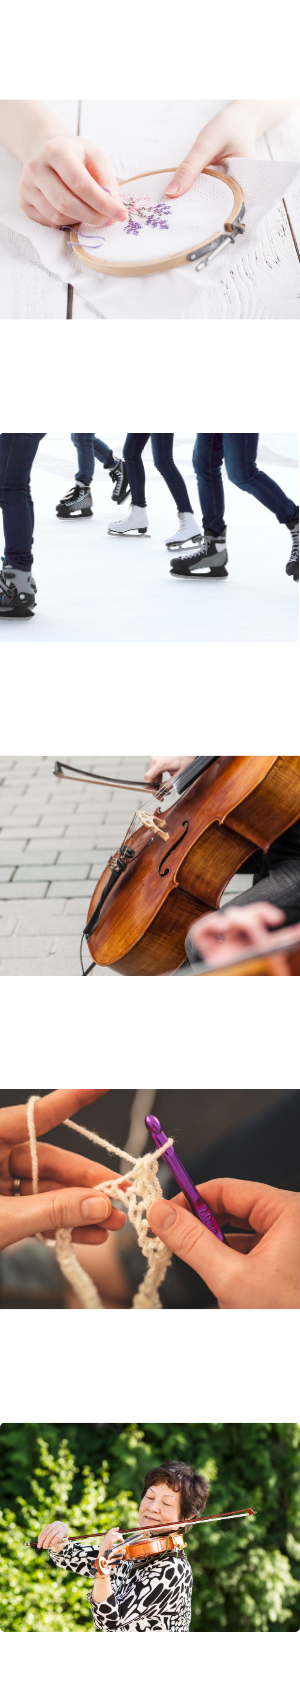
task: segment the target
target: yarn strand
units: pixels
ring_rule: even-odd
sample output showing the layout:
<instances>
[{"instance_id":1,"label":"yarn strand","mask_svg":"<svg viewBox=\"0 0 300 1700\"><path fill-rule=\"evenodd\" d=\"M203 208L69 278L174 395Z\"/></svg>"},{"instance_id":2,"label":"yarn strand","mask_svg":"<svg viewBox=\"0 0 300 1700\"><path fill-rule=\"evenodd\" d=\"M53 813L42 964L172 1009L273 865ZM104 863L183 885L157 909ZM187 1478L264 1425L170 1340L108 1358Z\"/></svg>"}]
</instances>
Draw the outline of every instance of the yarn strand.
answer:
<instances>
[{"instance_id":1,"label":"yarn strand","mask_svg":"<svg viewBox=\"0 0 300 1700\"><path fill-rule=\"evenodd\" d=\"M118 1177L102 1181L94 1190L122 1204L128 1211L128 1218L135 1230L138 1243L147 1264L146 1273L133 1300L133 1309L161 1308L159 1291L172 1255L158 1238L150 1233L145 1212L155 1200L162 1197L162 1191L158 1177L158 1165L160 1158L173 1143L170 1137L161 1148L140 1157L135 1157L66 1117L65 1125L85 1138L132 1165L120 1181ZM56 1257L65 1279L69 1282L84 1308L93 1309L103 1308L99 1294L92 1280L81 1267L76 1256L70 1229L61 1228L56 1231ZM38 1193L38 1156L35 1127L34 1106L38 1100L34 1095L27 1104L27 1121L31 1156L33 1193Z\"/></svg>"}]
</instances>

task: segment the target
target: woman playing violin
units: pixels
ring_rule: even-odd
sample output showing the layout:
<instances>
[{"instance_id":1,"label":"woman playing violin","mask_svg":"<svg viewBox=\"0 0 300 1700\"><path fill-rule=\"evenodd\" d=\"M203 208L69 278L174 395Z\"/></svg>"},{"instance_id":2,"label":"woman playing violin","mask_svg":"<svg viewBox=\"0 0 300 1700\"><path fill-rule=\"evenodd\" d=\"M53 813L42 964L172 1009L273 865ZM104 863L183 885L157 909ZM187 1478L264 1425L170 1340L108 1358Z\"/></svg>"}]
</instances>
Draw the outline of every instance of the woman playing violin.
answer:
<instances>
[{"instance_id":1,"label":"woman playing violin","mask_svg":"<svg viewBox=\"0 0 300 1700\"><path fill-rule=\"evenodd\" d=\"M145 1478L138 1516L138 1529L146 1531L140 1557L130 1557L130 1547L125 1544L118 1528L109 1529L101 1540L83 1548L80 1542L69 1539L67 1526L57 1522L42 1529L38 1539L38 1548L48 1548L54 1564L80 1575L96 1577L90 1599L95 1628L99 1632L188 1632L191 1618L192 1572L182 1544L182 1532L176 1537L176 1524L202 1517L208 1496L210 1484L190 1467L175 1460L149 1470ZM111 1550L115 1546L120 1553L124 1544L125 1556L114 1565ZM175 1528L174 1536L159 1538L159 1533L166 1525ZM155 1532L153 1542L145 1540L148 1529ZM161 1544L163 1550L159 1552L150 1549Z\"/></svg>"}]
</instances>

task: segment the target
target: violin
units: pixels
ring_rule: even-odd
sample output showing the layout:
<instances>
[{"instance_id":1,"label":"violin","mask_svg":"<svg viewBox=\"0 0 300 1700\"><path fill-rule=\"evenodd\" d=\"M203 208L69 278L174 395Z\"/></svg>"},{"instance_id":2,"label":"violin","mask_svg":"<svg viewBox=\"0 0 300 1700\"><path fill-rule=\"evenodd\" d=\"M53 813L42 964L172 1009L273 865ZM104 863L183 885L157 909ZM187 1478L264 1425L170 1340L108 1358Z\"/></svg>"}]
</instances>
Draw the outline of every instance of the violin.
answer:
<instances>
[{"instance_id":1,"label":"violin","mask_svg":"<svg viewBox=\"0 0 300 1700\"><path fill-rule=\"evenodd\" d=\"M117 1563L131 1560L141 1561L150 1557L154 1557L162 1553L185 1548L186 1543L183 1537L192 1527L218 1521L227 1521L234 1518L256 1515L250 1507L240 1509L237 1513L228 1512L199 1518L195 1518L168 1525L160 1525L154 1529L150 1527L145 1529L138 1528L124 1532L121 1538L114 1543L113 1547L108 1549L95 1560L95 1568L99 1575L105 1574L115 1567ZM48 1549L38 1548L36 1538L26 1541L27 1546L36 1549L39 1554ZM88 1538L92 1540L101 1540L106 1537L93 1534Z\"/></svg>"},{"instance_id":2,"label":"violin","mask_svg":"<svg viewBox=\"0 0 300 1700\"><path fill-rule=\"evenodd\" d=\"M172 975L185 961L185 937L193 923L203 915L219 907L221 897L229 882L257 848L267 851L272 843L298 819L300 814L300 757L203 757L200 777L193 778L194 762L180 776L180 795L163 811L160 804L174 784L168 780L154 792L159 801L152 815L139 810L128 828L121 846L110 859L95 888L90 904L82 941L86 940L93 962L84 975L97 963L124 975ZM64 776L80 776L80 771L56 762L56 769ZM127 782L113 781L91 775L92 782L120 784ZM135 789L151 789L145 784Z\"/></svg>"}]
</instances>

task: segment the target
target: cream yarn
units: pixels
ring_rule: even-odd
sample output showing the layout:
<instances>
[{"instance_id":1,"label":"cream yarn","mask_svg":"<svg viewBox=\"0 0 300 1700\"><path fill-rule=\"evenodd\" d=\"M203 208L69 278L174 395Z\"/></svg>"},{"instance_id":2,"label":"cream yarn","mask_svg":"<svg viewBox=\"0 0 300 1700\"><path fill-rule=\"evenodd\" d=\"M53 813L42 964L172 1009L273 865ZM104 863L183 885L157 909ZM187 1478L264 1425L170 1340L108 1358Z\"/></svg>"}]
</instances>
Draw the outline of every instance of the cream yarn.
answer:
<instances>
[{"instance_id":1,"label":"cream yarn","mask_svg":"<svg viewBox=\"0 0 300 1700\"><path fill-rule=\"evenodd\" d=\"M161 1308L159 1290L172 1256L159 1239L151 1235L146 1217L147 1208L157 1199L162 1197L162 1190L158 1178L158 1162L166 1150L173 1145L173 1140L169 1138L161 1148L142 1157L127 1156L125 1152L66 1117L64 1124L85 1138L133 1165L122 1179L131 1183L124 1193L120 1179L102 1181L95 1190L101 1192L106 1196L121 1203L123 1209L128 1209L128 1218L136 1231L138 1244L147 1262L147 1270L133 1301L133 1308ZM72 1240L70 1229L58 1229L56 1233L56 1256L63 1274L72 1286L85 1309L102 1308L100 1297L93 1282L78 1262ZM33 1096L27 1104L27 1122L31 1156L33 1193L38 1193L38 1156L35 1127L34 1108L38 1096Z\"/></svg>"}]
</instances>

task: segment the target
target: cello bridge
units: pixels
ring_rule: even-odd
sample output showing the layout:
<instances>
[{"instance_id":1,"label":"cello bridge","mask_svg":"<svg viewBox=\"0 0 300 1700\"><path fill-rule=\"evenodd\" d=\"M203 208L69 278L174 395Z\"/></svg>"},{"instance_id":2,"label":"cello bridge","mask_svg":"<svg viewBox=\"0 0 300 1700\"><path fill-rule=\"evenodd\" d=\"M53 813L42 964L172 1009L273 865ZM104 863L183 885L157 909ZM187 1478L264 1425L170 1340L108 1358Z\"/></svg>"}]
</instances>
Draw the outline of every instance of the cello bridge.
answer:
<instances>
[{"instance_id":1,"label":"cello bridge","mask_svg":"<svg viewBox=\"0 0 300 1700\"><path fill-rule=\"evenodd\" d=\"M153 816L141 810L136 810L137 817L146 828L150 829L164 840L167 841L169 838L169 834L166 830L162 828L161 824L156 821L154 812Z\"/></svg>"}]
</instances>

